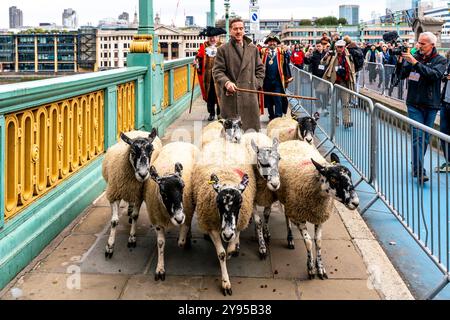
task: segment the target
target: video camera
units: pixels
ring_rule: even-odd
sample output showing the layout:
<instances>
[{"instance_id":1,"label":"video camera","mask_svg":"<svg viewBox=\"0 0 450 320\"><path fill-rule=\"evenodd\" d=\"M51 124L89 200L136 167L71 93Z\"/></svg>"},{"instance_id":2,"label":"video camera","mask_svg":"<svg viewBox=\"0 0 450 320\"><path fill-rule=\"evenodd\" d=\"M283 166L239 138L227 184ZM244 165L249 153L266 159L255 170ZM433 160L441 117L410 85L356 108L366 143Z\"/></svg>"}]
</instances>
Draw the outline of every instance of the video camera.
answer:
<instances>
[{"instance_id":1,"label":"video camera","mask_svg":"<svg viewBox=\"0 0 450 320\"><path fill-rule=\"evenodd\" d=\"M382 36L384 41L392 44L394 48L392 50L392 54L395 55L399 56L403 53L409 52L409 48L403 45L403 44L397 32L395 31L391 31L393 32L387 32Z\"/></svg>"}]
</instances>

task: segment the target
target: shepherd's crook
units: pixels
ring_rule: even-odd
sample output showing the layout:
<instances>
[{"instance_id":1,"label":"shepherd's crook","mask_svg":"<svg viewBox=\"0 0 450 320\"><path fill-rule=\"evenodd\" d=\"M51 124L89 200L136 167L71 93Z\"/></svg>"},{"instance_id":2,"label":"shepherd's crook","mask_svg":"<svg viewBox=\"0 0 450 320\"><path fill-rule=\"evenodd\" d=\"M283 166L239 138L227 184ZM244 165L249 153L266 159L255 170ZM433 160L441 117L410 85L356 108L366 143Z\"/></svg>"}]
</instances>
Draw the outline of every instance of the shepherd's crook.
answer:
<instances>
[{"instance_id":1,"label":"shepherd's crook","mask_svg":"<svg viewBox=\"0 0 450 320\"><path fill-rule=\"evenodd\" d=\"M313 97L301 96L285 94L280 93L270 92L255 90L248 89L236 88L236 91L251 93L269 95L274 96L287 97L299 99L310 100L318 100L318 98Z\"/></svg>"},{"instance_id":2,"label":"shepherd's crook","mask_svg":"<svg viewBox=\"0 0 450 320\"><path fill-rule=\"evenodd\" d=\"M191 92L191 98L190 103L189 114L191 113L192 109L193 98L195 83L195 79L197 72L195 68L194 71L192 72L194 72L192 85Z\"/></svg>"}]
</instances>

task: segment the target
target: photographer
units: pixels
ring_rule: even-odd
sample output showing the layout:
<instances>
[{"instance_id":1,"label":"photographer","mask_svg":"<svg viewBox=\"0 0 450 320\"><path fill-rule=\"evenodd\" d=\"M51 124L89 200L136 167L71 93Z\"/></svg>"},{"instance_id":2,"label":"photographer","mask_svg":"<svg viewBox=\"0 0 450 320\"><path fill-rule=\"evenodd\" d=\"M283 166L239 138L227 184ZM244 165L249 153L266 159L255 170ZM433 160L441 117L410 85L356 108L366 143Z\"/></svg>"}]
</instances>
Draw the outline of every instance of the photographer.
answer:
<instances>
[{"instance_id":1,"label":"photographer","mask_svg":"<svg viewBox=\"0 0 450 320\"><path fill-rule=\"evenodd\" d=\"M409 117L414 120L429 127L433 127L436 115L440 107L440 103L441 97L440 93L441 85L441 80L446 69L446 60L443 56L439 55L435 47L437 39L433 33L429 32L425 32L420 34L418 41L418 51L414 56L407 52L403 52L398 61L397 67L402 68L401 75L401 79L408 79L408 89L406 103ZM412 156L413 176L419 178L419 181L425 182L429 180L423 167L423 161L429 142L429 134L424 134L421 130L413 128L412 133L413 154Z\"/></svg>"},{"instance_id":2,"label":"photographer","mask_svg":"<svg viewBox=\"0 0 450 320\"><path fill-rule=\"evenodd\" d=\"M350 90L354 90L355 86L355 69L350 54L346 48L346 44L344 40L340 40L335 43L335 51L331 50L327 52L321 61L321 65L325 65L326 69L323 78L331 83L343 86ZM351 120L351 115L349 101L350 103L350 96L345 92L341 92L339 99L341 102L344 126L346 128L353 126L353 122Z\"/></svg>"},{"instance_id":3,"label":"photographer","mask_svg":"<svg viewBox=\"0 0 450 320\"><path fill-rule=\"evenodd\" d=\"M441 101L440 118L440 132L447 135L450 135L450 87L448 84L448 80L450 80L450 63L449 59L450 51L447 51L446 55L448 64L446 72L445 72L442 80L444 83L444 87L442 93ZM445 162L439 166L435 168L436 172L446 173L450 173L450 144L441 139L441 145L445 158Z\"/></svg>"}]
</instances>

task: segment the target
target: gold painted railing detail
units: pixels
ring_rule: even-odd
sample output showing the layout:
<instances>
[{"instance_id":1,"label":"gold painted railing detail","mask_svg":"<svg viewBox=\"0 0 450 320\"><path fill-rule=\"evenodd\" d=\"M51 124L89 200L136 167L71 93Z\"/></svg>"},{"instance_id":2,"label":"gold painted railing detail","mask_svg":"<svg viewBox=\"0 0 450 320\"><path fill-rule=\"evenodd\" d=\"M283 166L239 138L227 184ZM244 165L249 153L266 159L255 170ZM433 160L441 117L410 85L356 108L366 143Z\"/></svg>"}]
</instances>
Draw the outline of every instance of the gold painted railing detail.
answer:
<instances>
[{"instance_id":1,"label":"gold painted railing detail","mask_svg":"<svg viewBox=\"0 0 450 320\"><path fill-rule=\"evenodd\" d=\"M135 126L135 82L129 82L124 84L118 85L117 90L117 138L119 138L121 132L125 132L129 131L134 130Z\"/></svg>"},{"instance_id":2,"label":"gold painted railing detail","mask_svg":"<svg viewBox=\"0 0 450 320\"><path fill-rule=\"evenodd\" d=\"M104 151L104 94L102 90L94 92L30 109L5 115L6 132L5 191L5 220L11 219L21 210L94 159Z\"/></svg>"},{"instance_id":3,"label":"gold painted railing detail","mask_svg":"<svg viewBox=\"0 0 450 320\"><path fill-rule=\"evenodd\" d=\"M187 74L187 68L185 65L174 70L174 100L176 101L179 99L188 92L187 89L188 84L187 83L188 79Z\"/></svg>"},{"instance_id":4,"label":"gold painted railing detail","mask_svg":"<svg viewBox=\"0 0 450 320\"><path fill-rule=\"evenodd\" d=\"M170 102L169 91L169 78L170 70L168 70L164 72L164 96L162 106L163 110L164 109L168 107Z\"/></svg>"}]
</instances>

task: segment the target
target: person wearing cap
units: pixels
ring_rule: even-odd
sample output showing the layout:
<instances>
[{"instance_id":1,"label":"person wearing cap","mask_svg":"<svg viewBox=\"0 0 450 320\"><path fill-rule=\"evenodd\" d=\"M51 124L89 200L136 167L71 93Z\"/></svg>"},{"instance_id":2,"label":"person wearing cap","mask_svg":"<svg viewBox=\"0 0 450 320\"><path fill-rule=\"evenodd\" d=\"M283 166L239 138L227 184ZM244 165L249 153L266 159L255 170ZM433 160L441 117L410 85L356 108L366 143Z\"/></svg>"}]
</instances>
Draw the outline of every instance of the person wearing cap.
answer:
<instances>
[{"instance_id":1,"label":"person wearing cap","mask_svg":"<svg viewBox=\"0 0 450 320\"><path fill-rule=\"evenodd\" d=\"M219 41L219 36L226 33L225 29L208 26L198 35L207 37L207 41L201 44L195 59L195 63L202 95L205 102L207 102L207 110L209 114L208 121L214 120L216 113L218 118L220 118L220 107L217 98L212 72L217 51L217 48L223 44ZM217 112L215 109L215 105L217 105Z\"/></svg>"},{"instance_id":2,"label":"person wearing cap","mask_svg":"<svg viewBox=\"0 0 450 320\"><path fill-rule=\"evenodd\" d=\"M262 57L262 62L265 67L265 76L263 84L263 90L268 92L285 93L286 85L293 80L289 66L289 60L288 56L284 50L278 46L282 42L274 35L269 35L264 42L268 47L262 49L261 53ZM260 95L260 110L265 110L262 108L268 108L269 120L279 117L287 113L288 102L287 98L265 95Z\"/></svg>"},{"instance_id":3,"label":"person wearing cap","mask_svg":"<svg viewBox=\"0 0 450 320\"><path fill-rule=\"evenodd\" d=\"M340 85L348 89L353 91L355 87L355 69L350 54L346 48L346 42L343 40L338 40L335 44L335 51L331 50L322 58L321 63L326 66L326 69L323 78L331 83ZM347 93L342 91L339 98L341 102L344 127L348 128L354 125L351 119L351 115L349 101L350 103L350 97Z\"/></svg>"},{"instance_id":4,"label":"person wearing cap","mask_svg":"<svg viewBox=\"0 0 450 320\"><path fill-rule=\"evenodd\" d=\"M230 32L230 38L229 42L219 47L217 53L213 69L213 75L216 85L220 106L221 104L221 116L225 119L241 117L242 130L252 129L256 131L260 131L260 112L257 94L239 91L236 89L243 89L258 90L262 89L265 72L258 48L253 44L251 39L245 35L244 21L239 18L234 18L229 22Z\"/></svg>"}]
</instances>

